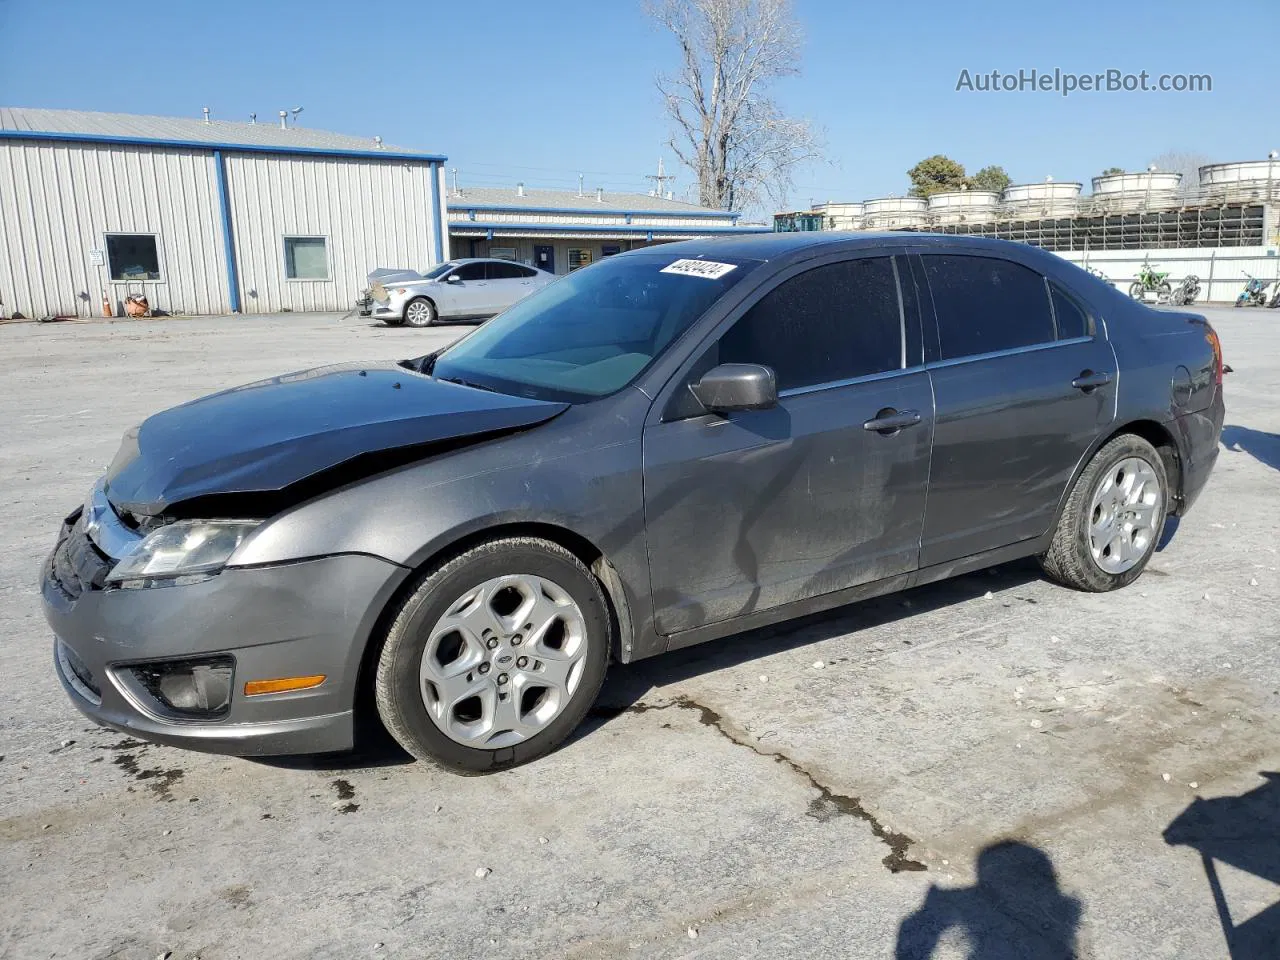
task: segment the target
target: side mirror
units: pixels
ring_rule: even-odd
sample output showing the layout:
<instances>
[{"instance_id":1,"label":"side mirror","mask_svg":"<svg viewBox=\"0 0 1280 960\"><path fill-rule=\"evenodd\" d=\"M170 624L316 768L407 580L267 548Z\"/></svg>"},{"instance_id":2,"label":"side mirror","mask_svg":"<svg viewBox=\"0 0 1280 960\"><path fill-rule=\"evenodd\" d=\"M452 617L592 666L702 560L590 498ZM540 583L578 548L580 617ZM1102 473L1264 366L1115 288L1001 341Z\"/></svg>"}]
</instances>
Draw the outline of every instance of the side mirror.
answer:
<instances>
[{"instance_id":1,"label":"side mirror","mask_svg":"<svg viewBox=\"0 0 1280 960\"><path fill-rule=\"evenodd\" d=\"M774 407L778 400L776 380L773 370L764 365L727 363L715 367L702 376L698 382L690 386L691 392L707 411L721 413L742 410L761 410Z\"/></svg>"},{"instance_id":2,"label":"side mirror","mask_svg":"<svg viewBox=\"0 0 1280 960\"><path fill-rule=\"evenodd\" d=\"M454 284L462 282L460 276L456 273L450 273L446 278L446 283Z\"/></svg>"}]
</instances>

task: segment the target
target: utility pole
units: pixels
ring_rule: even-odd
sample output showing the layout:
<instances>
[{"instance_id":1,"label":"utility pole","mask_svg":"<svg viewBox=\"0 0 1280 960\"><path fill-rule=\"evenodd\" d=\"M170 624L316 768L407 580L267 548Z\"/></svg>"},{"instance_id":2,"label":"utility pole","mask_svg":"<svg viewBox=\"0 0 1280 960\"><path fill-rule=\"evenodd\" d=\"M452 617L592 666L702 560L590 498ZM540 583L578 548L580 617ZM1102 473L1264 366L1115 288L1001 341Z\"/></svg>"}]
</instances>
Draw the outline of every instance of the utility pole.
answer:
<instances>
[{"instance_id":1,"label":"utility pole","mask_svg":"<svg viewBox=\"0 0 1280 960\"><path fill-rule=\"evenodd\" d=\"M655 181L656 185L656 196L664 198L666 194L665 183L676 179L675 175L669 175L665 174L663 159L660 157L658 161L658 171L656 175L646 175L646 179Z\"/></svg>"}]
</instances>

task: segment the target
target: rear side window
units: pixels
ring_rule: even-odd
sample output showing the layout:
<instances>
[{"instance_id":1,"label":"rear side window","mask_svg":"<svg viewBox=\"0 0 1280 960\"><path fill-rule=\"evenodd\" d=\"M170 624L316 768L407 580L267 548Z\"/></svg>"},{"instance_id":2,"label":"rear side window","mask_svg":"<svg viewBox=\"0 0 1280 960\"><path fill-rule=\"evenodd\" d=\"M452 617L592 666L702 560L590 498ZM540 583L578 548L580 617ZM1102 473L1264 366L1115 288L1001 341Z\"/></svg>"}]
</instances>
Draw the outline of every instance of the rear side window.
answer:
<instances>
[{"instance_id":1,"label":"rear side window","mask_svg":"<svg viewBox=\"0 0 1280 960\"><path fill-rule=\"evenodd\" d=\"M789 279L764 296L724 335L719 344L718 363L754 363L767 365L775 371L779 390L810 386L888 371L902 367L902 326L897 281L889 257L850 260L818 267Z\"/></svg>"},{"instance_id":2,"label":"rear side window","mask_svg":"<svg viewBox=\"0 0 1280 960\"><path fill-rule=\"evenodd\" d=\"M491 261L487 263L487 278L490 280L501 280L522 278L525 275L520 267L513 263L503 263Z\"/></svg>"},{"instance_id":3,"label":"rear side window","mask_svg":"<svg viewBox=\"0 0 1280 960\"><path fill-rule=\"evenodd\" d=\"M1078 305L1055 285L1051 283L1050 288L1059 339L1069 339L1089 336L1089 325L1087 315Z\"/></svg>"},{"instance_id":4,"label":"rear side window","mask_svg":"<svg viewBox=\"0 0 1280 960\"><path fill-rule=\"evenodd\" d=\"M938 320L941 357L946 360L1050 342L1056 339L1046 282L1041 275L1019 264L987 257L927 255L922 257Z\"/></svg>"}]
</instances>

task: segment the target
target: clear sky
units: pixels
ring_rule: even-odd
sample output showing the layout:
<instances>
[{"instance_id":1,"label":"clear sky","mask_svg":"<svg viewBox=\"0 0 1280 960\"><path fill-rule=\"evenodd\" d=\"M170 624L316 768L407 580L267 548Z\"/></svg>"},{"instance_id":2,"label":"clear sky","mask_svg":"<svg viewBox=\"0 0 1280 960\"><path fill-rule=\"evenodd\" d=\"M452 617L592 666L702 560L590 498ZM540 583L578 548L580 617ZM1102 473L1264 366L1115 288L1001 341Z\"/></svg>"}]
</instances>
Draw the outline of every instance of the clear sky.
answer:
<instances>
[{"instance_id":1,"label":"clear sky","mask_svg":"<svg viewBox=\"0 0 1280 960\"><path fill-rule=\"evenodd\" d=\"M279 109L302 105L302 124L448 154L463 184L575 188L581 171L589 188L644 190L664 148L667 126L653 82L655 72L675 65L675 45L646 20L640 0L341 0L127 0L0 0L0 104L192 116L208 105L216 118L273 121ZM1082 0L1054 4L1038 0L794 0L806 37L801 76L781 82L775 91L789 111L825 128L828 162L799 171L791 205L826 199L858 200L907 190L906 170L925 155L944 152L974 171L989 162L1003 165L1015 180L1087 180L1105 167L1141 168L1166 150L1193 152L1219 161L1259 158L1280 147L1280 0ZM1078 92L1068 97L1042 92L956 92L959 73L1020 69L1211 74L1213 92ZM678 170L677 194L692 182L687 171Z\"/></svg>"}]
</instances>

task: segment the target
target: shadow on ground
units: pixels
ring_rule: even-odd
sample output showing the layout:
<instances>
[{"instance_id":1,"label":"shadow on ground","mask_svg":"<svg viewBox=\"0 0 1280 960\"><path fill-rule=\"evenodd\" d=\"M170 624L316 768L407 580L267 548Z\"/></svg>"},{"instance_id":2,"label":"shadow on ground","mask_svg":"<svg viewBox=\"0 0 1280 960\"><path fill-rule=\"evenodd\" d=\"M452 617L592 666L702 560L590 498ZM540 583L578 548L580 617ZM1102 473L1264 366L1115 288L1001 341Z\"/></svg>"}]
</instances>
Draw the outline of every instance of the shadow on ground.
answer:
<instances>
[{"instance_id":1,"label":"shadow on ground","mask_svg":"<svg viewBox=\"0 0 1280 960\"><path fill-rule=\"evenodd\" d=\"M1260 462L1280 471L1280 435L1270 433L1236 425L1226 425L1222 430L1221 441L1228 453L1248 453Z\"/></svg>"},{"instance_id":2,"label":"shadow on ground","mask_svg":"<svg viewBox=\"0 0 1280 960\"><path fill-rule=\"evenodd\" d=\"M1229 796L1206 800L1197 797L1164 831L1165 843L1191 847L1201 855L1209 894L1213 899L1230 956L1234 960L1273 960L1280 955L1280 900L1237 924L1220 880L1217 863L1221 863L1280 885L1280 772L1264 772L1265 784L1239 796Z\"/></svg>"},{"instance_id":3,"label":"shadow on ground","mask_svg":"<svg viewBox=\"0 0 1280 960\"><path fill-rule=\"evenodd\" d=\"M876 598L735 635L627 665L614 665L609 674L596 706L575 733L574 739L585 736L638 702L649 691L701 675L857 631L900 621L923 613L982 597L985 593L1010 591L1043 578L1036 561L1028 559L903 592ZM1035 604L1036 599L1013 592L1002 598L1007 602ZM883 652L866 650L867 659L881 657ZM912 639L903 639L903 646L913 644Z\"/></svg>"},{"instance_id":4,"label":"shadow on ground","mask_svg":"<svg viewBox=\"0 0 1280 960\"><path fill-rule=\"evenodd\" d=\"M983 848L976 861L976 882L972 887L945 889L931 885L920 908L903 920L899 928L895 954L896 960L928 960L943 939L958 936L966 942L968 960L1069 960L1076 957L1076 935L1082 913L1081 902L1061 891L1050 856L1036 847L1016 841L1005 841Z\"/></svg>"}]
</instances>

